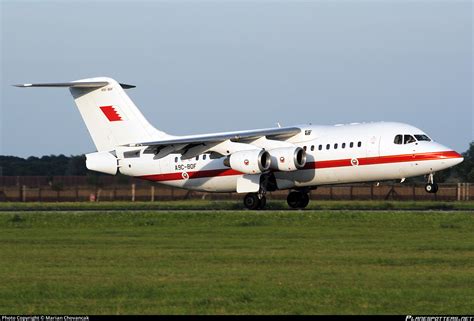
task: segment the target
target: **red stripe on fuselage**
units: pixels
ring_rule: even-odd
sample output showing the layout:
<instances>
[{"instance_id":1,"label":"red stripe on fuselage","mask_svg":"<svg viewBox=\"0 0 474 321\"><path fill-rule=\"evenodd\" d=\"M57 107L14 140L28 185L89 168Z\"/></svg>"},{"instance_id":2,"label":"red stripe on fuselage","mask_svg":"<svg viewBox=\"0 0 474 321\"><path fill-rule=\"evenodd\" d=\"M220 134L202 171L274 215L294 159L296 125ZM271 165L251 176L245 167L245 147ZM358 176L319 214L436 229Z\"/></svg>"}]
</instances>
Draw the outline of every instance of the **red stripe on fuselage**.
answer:
<instances>
[{"instance_id":1,"label":"red stripe on fuselage","mask_svg":"<svg viewBox=\"0 0 474 321\"><path fill-rule=\"evenodd\" d=\"M386 156L372 157L363 158L359 159L359 165L370 165L391 163L395 163L416 161L439 160L444 159L457 158L461 158L461 155L454 151L445 151L443 152L420 153L418 154L407 154Z\"/></svg>"},{"instance_id":2,"label":"red stripe on fuselage","mask_svg":"<svg viewBox=\"0 0 474 321\"><path fill-rule=\"evenodd\" d=\"M384 164L420 161L437 160L446 159L461 158L461 155L454 151L446 151L442 152L434 152L428 153L408 154L373 157L357 158L359 166ZM245 174L238 171L228 168L230 169L200 170L202 171L187 172L189 179L198 178L217 177L224 176L241 175ZM353 166L351 163L351 159L340 159L338 160L326 160L307 163L303 169L318 169L344 167ZM183 179L182 172L178 172L174 173L170 173L150 175L141 176L138 178L154 181L166 181L179 180Z\"/></svg>"},{"instance_id":3,"label":"red stripe on fuselage","mask_svg":"<svg viewBox=\"0 0 474 321\"><path fill-rule=\"evenodd\" d=\"M239 175L244 174L238 171L228 168L230 169L225 169L205 170L190 172L186 172L188 175L188 179L198 178L217 177L226 176ZM178 172L174 173L170 173L160 174L141 176L138 178L154 181L164 181L179 180L183 179L182 172Z\"/></svg>"}]
</instances>

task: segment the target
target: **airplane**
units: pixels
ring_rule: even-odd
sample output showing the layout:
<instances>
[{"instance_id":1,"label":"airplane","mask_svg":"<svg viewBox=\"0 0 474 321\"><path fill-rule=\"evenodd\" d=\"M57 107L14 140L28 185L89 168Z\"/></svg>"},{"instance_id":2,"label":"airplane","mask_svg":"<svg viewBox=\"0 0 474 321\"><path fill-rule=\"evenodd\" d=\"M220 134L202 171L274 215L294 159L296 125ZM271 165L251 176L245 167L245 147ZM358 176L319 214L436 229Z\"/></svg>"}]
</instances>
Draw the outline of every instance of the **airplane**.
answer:
<instances>
[{"instance_id":1,"label":"airplane","mask_svg":"<svg viewBox=\"0 0 474 321\"><path fill-rule=\"evenodd\" d=\"M266 202L266 193L277 190L289 190L287 201L290 208L303 209L309 204L309 192L321 185L392 180L404 181L408 177L427 175L426 192L435 194L439 188L434 179L434 173L461 163L464 159L459 153L432 140L425 132L408 124L393 122L354 123L334 126L305 125L183 136L173 136L157 129L150 124L124 91L136 86L119 83L109 77L99 77L60 83L42 83L13 85L19 87L68 87L96 147L96 152L86 154L86 167L90 170L113 175L118 173L175 187L197 191L245 193L243 201L245 207L251 210L264 209Z\"/></svg>"}]
</instances>

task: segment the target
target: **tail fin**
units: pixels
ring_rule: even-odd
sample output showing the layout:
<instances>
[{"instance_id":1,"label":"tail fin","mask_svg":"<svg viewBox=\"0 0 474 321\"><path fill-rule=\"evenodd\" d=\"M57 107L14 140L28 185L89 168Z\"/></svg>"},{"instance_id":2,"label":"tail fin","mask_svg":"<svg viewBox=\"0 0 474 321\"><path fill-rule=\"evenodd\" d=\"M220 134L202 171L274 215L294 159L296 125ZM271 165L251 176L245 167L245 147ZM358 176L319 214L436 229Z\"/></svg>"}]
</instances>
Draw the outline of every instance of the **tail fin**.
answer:
<instances>
[{"instance_id":1,"label":"tail fin","mask_svg":"<svg viewBox=\"0 0 474 321\"><path fill-rule=\"evenodd\" d=\"M72 95L91 136L98 151L109 151L114 149L118 146L123 145L156 140L160 140L171 137L169 135L154 128L145 118L125 92L124 89L135 87L130 85L120 84L113 79L104 77L93 78L64 83L32 84L16 85L20 87L69 87Z\"/></svg>"}]
</instances>

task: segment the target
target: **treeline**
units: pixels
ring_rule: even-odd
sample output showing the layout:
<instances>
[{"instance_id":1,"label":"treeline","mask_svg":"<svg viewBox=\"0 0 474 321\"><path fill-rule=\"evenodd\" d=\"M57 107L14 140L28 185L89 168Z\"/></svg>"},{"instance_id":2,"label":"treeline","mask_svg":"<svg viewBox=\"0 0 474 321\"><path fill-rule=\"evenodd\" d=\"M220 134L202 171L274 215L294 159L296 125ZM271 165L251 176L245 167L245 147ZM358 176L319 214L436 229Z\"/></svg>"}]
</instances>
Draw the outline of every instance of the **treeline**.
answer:
<instances>
[{"instance_id":1,"label":"treeline","mask_svg":"<svg viewBox=\"0 0 474 321\"><path fill-rule=\"evenodd\" d=\"M466 182L474 183L474 142L471 142L468 150L462 154L464 158L464 161L460 164L453 168L453 169L458 176L461 180L461 181Z\"/></svg>"},{"instance_id":2,"label":"treeline","mask_svg":"<svg viewBox=\"0 0 474 321\"><path fill-rule=\"evenodd\" d=\"M0 156L0 175L7 176L81 176L91 174L85 166L85 155L76 156L54 155L44 156L40 158L31 156L25 159L13 156ZM452 168L437 173L436 178L438 182L469 182L474 183L474 142L471 142L468 150L462 154L464 157L464 162ZM411 179L409 181L423 181L423 177Z\"/></svg>"},{"instance_id":3,"label":"treeline","mask_svg":"<svg viewBox=\"0 0 474 321\"><path fill-rule=\"evenodd\" d=\"M7 176L81 176L85 175L89 172L85 165L85 156L83 155L77 156L52 155L48 156L37 157L31 156L25 159L24 158L13 156L0 156L0 175Z\"/></svg>"}]
</instances>

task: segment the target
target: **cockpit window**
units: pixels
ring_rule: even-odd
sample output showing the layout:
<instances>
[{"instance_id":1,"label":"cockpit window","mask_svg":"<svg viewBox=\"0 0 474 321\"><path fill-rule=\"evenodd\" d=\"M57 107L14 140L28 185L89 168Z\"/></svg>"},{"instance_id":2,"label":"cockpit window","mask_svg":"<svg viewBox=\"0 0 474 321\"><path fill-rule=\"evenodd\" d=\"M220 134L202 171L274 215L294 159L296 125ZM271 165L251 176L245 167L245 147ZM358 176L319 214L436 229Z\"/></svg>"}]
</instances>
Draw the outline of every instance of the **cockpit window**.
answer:
<instances>
[{"instance_id":1,"label":"cockpit window","mask_svg":"<svg viewBox=\"0 0 474 321\"><path fill-rule=\"evenodd\" d=\"M403 136L401 135L396 135L394 140L394 144L403 144Z\"/></svg>"},{"instance_id":2,"label":"cockpit window","mask_svg":"<svg viewBox=\"0 0 474 321\"><path fill-rule=\"evenodd\" d=\"M420 135L414 135L417 140L420 141L431 141L431 139L427 136L423 134L418 134Z\"/></svg>"},{"instance_id":3,"label":"cockpit window","mask_svg":"<svg viewBox=\"0 0 474 321\"><path fill-rule=\"evenodd\" d=\"M410 135L404 135L404 144L408 144L411 143L416 142L416 141L414 137Z\"/></svg>"}]
</instances>

